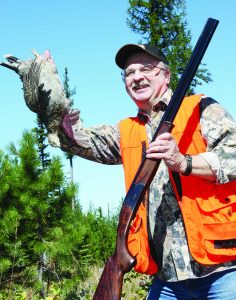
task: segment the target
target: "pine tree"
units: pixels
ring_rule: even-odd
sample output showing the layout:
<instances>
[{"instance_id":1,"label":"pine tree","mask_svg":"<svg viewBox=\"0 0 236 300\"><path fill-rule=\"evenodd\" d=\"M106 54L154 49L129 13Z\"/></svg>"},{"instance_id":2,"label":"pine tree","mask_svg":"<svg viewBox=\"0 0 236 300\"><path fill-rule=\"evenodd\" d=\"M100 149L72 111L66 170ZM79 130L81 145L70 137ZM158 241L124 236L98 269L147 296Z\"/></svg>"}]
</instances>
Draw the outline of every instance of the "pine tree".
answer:
<instances>
[{"instance_id":1,"label":"pine tree","mask_svg":"<svg viewBox=\"0 0 236 300\"><path fill-rule=\"evenodd\" d=\"M76 89L71 89L69 85L69 79L68 70L69 69L65 68L64 76L64 80L63 85L64 83L64 88L65 94L67 99L70 99L71 107L72 107L74 102L72 97L76 94ZM73 161L74 155L70 153L65 153L65 157L69 160L70 164L70 174L72 184L74 182L73 169ZM74 210L76 205L76 203L75 199L72 199L72 210Z\"/></svg>"},{"instance_id":2,"label":"pine tree","mask_svg":"<svg viewBox=\"0 0 236 300\"><path fill-rule=\"evenodd\" d=\"M50 160L50 155L46 150L48 146L49 145L45 142L47 141L46 135L47 137L47 131L45 126L37 116L36 124L37 122L37 127L33 128L33 132L35 133L36 144L36 148L39 155L39 157L41 164L41 168L42 172L47 169L50 165L51 159ZM44 298L45 298L46 292L44 287L45 283L43 282L45 266L47 265L47 253L43 251L40 255L40 257L38 265L38 276L39 280L41 283L42 287L40 291L40 295ZM39 217L38 222L38 235L39 239L42 239L44 227L42 223L42 221Z\"/></svg>"},{"instance_id":3,"label":"pine tree","mask_svg":"<svg viewBox=\"0 0 236 300\"><path fill-rule=\"evenodd\" d=\"M117 228L117 221L115 216L109 217L104 217L101 207L97 209L90 209L85 216L85 221L89 229L87 233L86 242L89 246L89 250L91 254L91 260L93 264L104 264L108 257L113 253L115 245L116 232Z\"/></svg>"},{"instance_id":4,"label":"pine tree","mask_svg":"<svg viewBox=\"0 0 236 300\"><path fill-rule=\"evenodd\" d=\"M185 0L129 0L130 8L129 6L128 13L129 17L127 21L129 27L135 32L142 36L140 43L147 43L158 46L166 56L170 67L172 76L171 79L171 87L174 91L176 87L180 77L190 57L192 51L191 40L191 32L187 28L188 24L186 19L185 4ZM195 86L200 85L204 82L208 83L208 82L212 81L211 75L206 68L205 68L203 63L198 70L189 90L189 94L193 94Z\"/></svg>"},{"instance_id":5,"label":"pine tree","mask_svg":"<svg viewBox=\"0 0 236 300\"><path fill-rule=\"evenodd\" d=\"M49 152L45 151L48 147L49 146L47 142L47 130L45 126L39 118L37 116L36 123L37 125L34 129L33 127L33 131L35 134L37 149L41 163L41 166L42 170L45 170L49 165L51 161Z\"/></svg>"},{"instance_id":6,"label":"pine tree","mask_svg":"<svg viewBox=\"0 0 236 300\"><path fill-rule=\"evenodd\" d=\"M16 291L33 288L35 294L42 291L42 282L46 283L45 288L45 296L53 283L60 284L65 291L76 289L78 283L87 276L90 261L85 240L87 233L87 227L78 221L84 218L79 205L73 213L71 209L71 200L77 192L77 186L66 182L61 162L59 158L46 159L48 165L43 169L40 155L37 150L36 138L34 134L25 131L18 150L13 143L9 148L9 154L5 155L0 151L0 248L1 252L0 265L0 291L0 298L5 293L7 299L16 299ZM42 281L38 279L38 265L44 253L48 254L43 259L43 268Z\"/></svg>"}]
</instances>

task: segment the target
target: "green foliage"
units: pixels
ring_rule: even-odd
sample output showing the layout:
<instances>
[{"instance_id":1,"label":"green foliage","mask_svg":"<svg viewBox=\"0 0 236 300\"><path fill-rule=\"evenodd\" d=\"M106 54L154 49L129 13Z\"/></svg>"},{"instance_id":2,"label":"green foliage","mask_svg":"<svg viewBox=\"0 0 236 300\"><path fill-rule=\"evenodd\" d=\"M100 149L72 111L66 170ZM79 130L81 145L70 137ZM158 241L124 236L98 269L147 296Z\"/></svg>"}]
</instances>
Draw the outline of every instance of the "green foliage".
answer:
<instances>
[{"instance_id":1,"label":"green foliage","mask_svg":"<svg viewBox=\"0 0 236 300\"><path fill-rule=\"evenodd\" d=\"M76 88L72 89L70 88L69 81L69 77L68 70L69 69L65 68L64 77L63 86L64 84L64 90L67 98L70 99L70 107L72 107L74 102L73 98L72 98L76 93ZM68 158L70 165L70 171L71 181L73 184L73 171L74 173L73 166L73 161L74 155L68 152L69 153L65 153L65 156L67 160ZM74 198L72 198L72 207L73 211L76 205L76 199Z\"/></svg>"},{"instance_id":2,"label":"green foliage","mask_svg":"<svg viewBox=\"0 0 236 300\"><path fill-rule=\"evenodd\" d=\"M115 247L115 243L117 224L115 217L110 218L103 216L101 208L95 210L91 210L86 214L84 216L84 220L83 222L87 224L88 228L86 239L86 244L88 244L92 255L92 263L95 264L100 263L104 263L107 259L113 252Z\"/></svg>"},{"instance_id":3,"label":"green foliage","mask_svg":"<svg viewBox=\"0 0 236 300\"><path fill-rule=\"evenodd\" d=\"M64 78L63 84L66 97L66 98L70 99L71 103L71 107L73 104L73 100L72 96L76 94L76 88L71 89L69 85L69 80L68 69L66 68L65 67Z\"/></svg>"},{"instance_id":4,"label":"green foliage","mask_svg":"<svg viewBox=\"0 0 236 300\"><path fill-rule=\"evenodd\" d=\"M122 291L122 295L123 299L135 300L140 299L138 300L146 299L149 287L151 283L151 277L147 275L138 273L136 272L132 269L131 271L125 274L124 279L124 283Z\"/></svg>"},{"instance_id":5,"label":"green foliage","mask_svg":"<svg viewBox=\"0 0 236 300\"><path fill-rule=\"evenodd\" d=\"M24 131L18 150L12 142L6 155L0 150L0 249L1 253L0 264L0 299L40 299L46 297L53 299L77 299L90 288L81 288L82 281L86 281L90 273L92 263L102 265L111 254L114 248L116 233L116 217L104 217L101 208L84 213L78 204L73 211L70 203L77 193L79 188L75 185L67 182L64 175L61 160L57 157L52 158L46 153L45 140L37 138L41 135L37 130L30 132ZM94 283L92 289L95 289Z\"/></svg>"},{"instance_id":6,"label":"green foliage","mask_svg":"<svg viewBox=\"0 0 236 300\"><path fill-rule=\"evenodd\" d=\"M191 32L187 28L188 24L186 19L185 4L185 0L129 0L130 8L129 6L128 13L129 17L127 21L130 28L135 32L142 36L140 43L147 43L158 46L166 56L168 60L172 75L171 82L171 87L174 91L176 87L180 77L189 59L192 52L191 39ZM195 86L200 85L204 82L208 83L211 79L211 75L203 65L198 70L189 90L189 94L193 94Z\"/></svg>"},{"instance_id":7,"label":"green foliage","mask_svg":"<svg viewBox=\"0 0 236 300\"><path fill-rule=\"evenodd\" d=\"M33 128L33 132L35 133L35 137L37 146L37 150L40 158L42 168L44 169L45 168L50 164L50 160L49 156L50 156L48 152L46 152L48 145L46 142L46 139L47 131L45 126L37 116L36 124L37 122L37 127Z\"/></svg>"},{"instance_id":8,"label":"green foliage","mask_svg":"<svg viewBox=\"0 0 236 300\"><path fill-rule=\"evenodd\" d=\"M148 276L148 275L136 273L133 269L131 271L125 274L124 278L122 291L122 295L121 300L142 300L146 299L149 287L151 283L152 277ZM78 291L76 295L77 298L71 298L74 299L92 300L95 291L98 284L99 278L101 275L102 269L97 266L91 266L91 273L87 280L79 285Z\"/></svg>"}]
</instances>

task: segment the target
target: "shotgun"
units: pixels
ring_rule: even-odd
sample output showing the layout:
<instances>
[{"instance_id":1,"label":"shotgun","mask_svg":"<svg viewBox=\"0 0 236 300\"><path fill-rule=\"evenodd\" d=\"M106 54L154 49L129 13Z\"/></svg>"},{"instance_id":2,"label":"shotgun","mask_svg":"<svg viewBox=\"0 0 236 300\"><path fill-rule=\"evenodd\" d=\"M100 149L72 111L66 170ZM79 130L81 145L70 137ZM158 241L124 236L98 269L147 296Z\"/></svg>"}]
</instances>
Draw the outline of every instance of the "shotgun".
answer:
<instances>
[{"instance_id":1,"label":"shotgun","mask_svg":"<svg viewBox=\"0 0 236 300\"><path fill-rule=\"evenodd\" d=\"M136 264L136 259L129 252L127 246L127 241L130 225L135 216L141 202L160 164L161 160L153 160L144 158L141 163L131 185L123 202L119 217L119 222L117 230L116 247L112 256L110 256L106 263L102 274L93 298L93 300L117 300L121 299L121 296L124 274L130 271ZM209 18L206 23L193 51L189 61L183 73L176 89L170 101L159 125L152 139L153 142L157 136L165 132L171 132L173 126L173 122L185 95L190 85L214 33L219 21L211 18Z\"/></svg>"}]
</instances>

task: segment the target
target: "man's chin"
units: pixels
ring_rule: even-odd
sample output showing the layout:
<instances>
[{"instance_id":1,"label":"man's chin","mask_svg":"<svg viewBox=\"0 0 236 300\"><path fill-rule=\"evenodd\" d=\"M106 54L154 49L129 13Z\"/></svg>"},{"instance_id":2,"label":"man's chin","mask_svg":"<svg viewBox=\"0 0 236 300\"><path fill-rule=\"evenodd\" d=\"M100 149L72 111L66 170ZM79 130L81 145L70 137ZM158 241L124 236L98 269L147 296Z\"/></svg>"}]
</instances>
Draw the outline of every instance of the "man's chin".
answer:
<instances>
[{"instance_id":1,"label":"man's chin","mask_svg":"<svg viewBox=\"0 0 236 300\"><path fill-rule=\"evenodd\" d=\"M144 111L148 111L150 108L149 100L151 99L137 98L139 99L133 99L133 100L139 109L143 110Z\"/></svg>"},{"instance_id":2,"label":"man's chin","mask_svg":"<svg viewBox=\"0 0 236 300\"><path fill-rule=\"evenodd\" d=\"M141 103L148 103L150 99L151 98L143 98L139 97L141 98L133 98L133 99L136 104Z\"/></svg>"}]
</instances>

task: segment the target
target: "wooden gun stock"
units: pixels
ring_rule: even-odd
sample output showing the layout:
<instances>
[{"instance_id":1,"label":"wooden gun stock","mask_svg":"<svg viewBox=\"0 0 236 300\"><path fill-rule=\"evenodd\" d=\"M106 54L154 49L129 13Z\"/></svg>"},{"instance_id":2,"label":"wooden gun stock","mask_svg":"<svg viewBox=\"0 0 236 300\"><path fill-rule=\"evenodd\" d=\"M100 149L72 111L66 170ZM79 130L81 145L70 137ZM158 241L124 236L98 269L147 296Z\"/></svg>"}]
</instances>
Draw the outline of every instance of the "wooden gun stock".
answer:
<instances>
[{"instance_id":1,"label":"wooden gun stock","mask_svg":"<svg viewBox=\"0 0 236 300\"><path fill-rule=\"evenodd\" d=\"M127 248L127 235L129 228L129 223L130 215L132 214L131 209L128 205L123 205L120 214L119 226L118 227L116 248L114 253L107 261L99 282L97 289L94 295L93 300L110 299L120 299L123 283L123 278L125 273L129 272L136 263L136 259L131 256Z\"/></svg>"},{"instance_id":2,"label":"wooden gun stock","mask_svg":"<svg viewBox=\"0 0 236 300\"><path fill-rule=\"evenodd\" d=\"M129 190L124 200L120 214L117 232L116 247L114 254L107 261L94 295L93 300L117 300L121 299L121 295L123 283L123 278L125 273L129 272L136 263L136 259L130 255L127 246L127 242L130 225L135 216L141 202L160 164L160 160L152 160L145 158L141 163ZM153 137L153 142L159 134L166 132L171 132L172 128L172 124L187 91L190 85L205 52L215 31L219 21L214 19L209 18L197 43L192 54L189 62L170 101L161 121Z\"/></svg>"}]
</instances>

